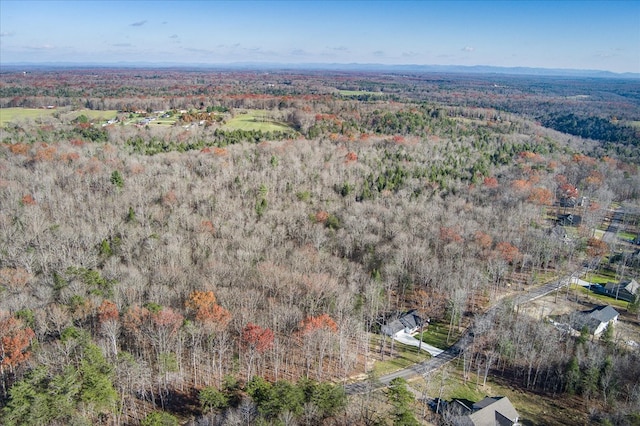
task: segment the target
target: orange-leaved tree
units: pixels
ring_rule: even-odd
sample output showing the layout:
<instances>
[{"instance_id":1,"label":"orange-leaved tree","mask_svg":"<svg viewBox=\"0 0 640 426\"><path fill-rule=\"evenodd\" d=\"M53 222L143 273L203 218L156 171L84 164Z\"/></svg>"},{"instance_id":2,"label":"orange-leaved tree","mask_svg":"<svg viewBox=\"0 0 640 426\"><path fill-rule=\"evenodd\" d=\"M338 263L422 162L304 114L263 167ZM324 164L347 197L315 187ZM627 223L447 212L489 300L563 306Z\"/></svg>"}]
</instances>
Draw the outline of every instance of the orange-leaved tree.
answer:
<instances>
[{"instance_id":1,"label":"orange-leaved tree","mask_svg":"<svg viewBox=\"0 0 640 426\"><path fill-rule=\"evenodd\" d=\"M27 360L31 354L28 349L35 336L35 334L31 328L24 325L20 319L0 313L0 381L2 384L3 394L6 389L6 371L14 372L16 367Z\"/></svg>"},{"instance_id":2,"label":"orange-leaved tree","mask_svg":"<svg viewBox=\"0 0 640 426\"><path fill-rule=\"evenodd\" d=\"M111 351L113 356L117 358L118 350L117 342L120 331L120 323L119 319L120 315L117 307L114 302L105 299L98 308L98 319L100 326L100 331L110 343Z\"/></svg>"},{"instance_id":3,"label":"orange-leaved tree","mask_svg":"<svg viewBox=\"0 0 640 426\"><path fill-rule=\"evenodd\" d=\"M508 263L512 264L519 259L521 255L519 249L515 246L508 242L502 241L504 242L499 242L496 246L496 250L503 259Z\"/></svg>"},{"instance_id":4,"label":"orange-leaved tree","mask_svg":"<svg viewBox=\"0 0 640 426\"><path fill-rule=\"evenodd\" d=\"M0 364L3 368L8 367L12 369L19 364L27 360L30 355L28 348L35 336L35 334L31 328L23 324L22 320L11 316L0 319Z\"/></svg>"},{"instance_id":5,"label":"orange-leaved tree","mask_svg":"<svg viewBox=\"0 0 640 426\"><path fill-rule=\"evenodd\" d=\"M553 201L553 194L548 189L541 187L536 187L531 190L527 201L540 205L551 205Z\"/></svg>"},{"instance_id":6,"label":"orange-leaved tree","mask_svg":"<svg viewBox=\"0 0 640 426\"><path fill-rule=\"evenodd\" d=\"M231 315L229 311L218 304L215 295L212 291L195 291L190 294L188 299L185 304L188 310L190 310L196 320L200 322L210 331L217 331L225 329L231 319Z\"/></svg>"},{"instance_id":7,"label":"orange-leaved tree","mask_svg":"<svg viewBox=\"0 0 640 426\"><path fill-rule=\"evenodd\" d=\"M310 316L306 318L301 322L300 327L302 334L305 335L313 332L320 329L326 329L336 333L338 327L334 320L327 314L322 314L318 316Z\"/></svg>"}]
</instances>

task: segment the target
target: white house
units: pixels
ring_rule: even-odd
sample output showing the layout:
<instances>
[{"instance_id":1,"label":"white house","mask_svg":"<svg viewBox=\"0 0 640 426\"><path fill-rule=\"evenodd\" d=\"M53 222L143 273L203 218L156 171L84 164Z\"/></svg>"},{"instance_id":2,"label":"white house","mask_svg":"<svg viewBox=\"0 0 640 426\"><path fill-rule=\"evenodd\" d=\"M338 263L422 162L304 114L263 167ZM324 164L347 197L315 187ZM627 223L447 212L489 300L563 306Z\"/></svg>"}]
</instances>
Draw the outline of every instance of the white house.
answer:
<instances>
[{"instance_id":1,"label":"white house","mask_svg":"<svg viewBox=\"0 0 640 426\"><path fill-rule=\"evenodd\" d=\"M578 312L574 317L572 325L575 330L579 331L586 326L592 335L597 336L601 334L606 329L609 324L614 324L618 321L619 314L612 306L609 305L605 306L600 306L585 312Z\"/></svg>"}]
</instances>

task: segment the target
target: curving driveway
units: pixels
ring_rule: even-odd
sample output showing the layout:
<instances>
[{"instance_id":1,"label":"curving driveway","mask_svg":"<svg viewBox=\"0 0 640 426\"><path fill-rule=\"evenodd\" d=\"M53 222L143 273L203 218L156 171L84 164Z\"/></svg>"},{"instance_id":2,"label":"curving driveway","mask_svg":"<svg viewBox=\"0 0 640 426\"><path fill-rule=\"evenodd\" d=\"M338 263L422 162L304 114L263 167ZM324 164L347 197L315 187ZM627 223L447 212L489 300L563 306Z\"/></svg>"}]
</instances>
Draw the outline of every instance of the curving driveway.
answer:
<instances>
[{"instance_id":1,"label":"curving driveway","mask_svg":"<svg viewBox=\"0 0 640 426\"><path fill-rule=\"evenodd\" d=\"M404 344L416 347L420 347L420 341L411 335L403 331L400 331L393 336L394 340ZM444 350L435 347L422 342L421 349L426 351L435 357L441 354Z\"/></svg>"}]
</instances>

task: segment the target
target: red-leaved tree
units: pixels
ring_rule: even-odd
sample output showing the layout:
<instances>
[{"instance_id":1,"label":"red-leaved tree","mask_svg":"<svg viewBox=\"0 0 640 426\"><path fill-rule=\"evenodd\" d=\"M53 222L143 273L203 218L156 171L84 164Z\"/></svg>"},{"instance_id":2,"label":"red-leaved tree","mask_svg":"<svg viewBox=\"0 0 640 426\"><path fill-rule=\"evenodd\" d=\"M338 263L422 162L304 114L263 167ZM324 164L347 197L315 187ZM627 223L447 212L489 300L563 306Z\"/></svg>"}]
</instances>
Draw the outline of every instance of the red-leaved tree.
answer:
<instances>
[{"instance_id":1,"label":"red-leaved tree","mask_svg":"<svg viewBox=\"0 0 640 426\"><path fill-rule=\"evenodd\" d=\"M253 375L253 367L254 361L257 355L260 355L272 347L274 339L274 334L272 330L268 328L263 328L253 323L248 323L243 330L241 338L242 344L247 350L247 380L250 380Z\"/></svg>"}]
</instances>

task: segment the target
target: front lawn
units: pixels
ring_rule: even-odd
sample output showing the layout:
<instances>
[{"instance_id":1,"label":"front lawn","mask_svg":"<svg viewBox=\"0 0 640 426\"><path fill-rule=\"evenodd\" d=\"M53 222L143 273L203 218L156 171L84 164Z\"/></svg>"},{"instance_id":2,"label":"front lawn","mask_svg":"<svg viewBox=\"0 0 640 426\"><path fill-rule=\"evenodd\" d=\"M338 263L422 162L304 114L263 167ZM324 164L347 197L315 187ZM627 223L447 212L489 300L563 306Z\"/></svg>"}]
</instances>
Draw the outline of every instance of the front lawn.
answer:
<instances>
[{"instance_id":1,"label":"front lawn","mask_svg":"<svg viewBox=\"0 0 640 426\"><path fill-rule=\"evenodd\" d=\"M422 336L418 333L415 337L430 345L440 349L446 349L458 339L461 334L454 329L448 344L447 339L450 324L441 322L431 322L422 334Z\"/></svg>"},{"instance_id":2,"label":"front lawn","mask_svg":"<svg viewBox=\"0 0 640 426\"><path fill-rule=\"evenodd\" d=\"M615 273L611 271L612 272L606 271L601 271L597 273L589 273L583 280L596 284L605 284L609 282L616 282Z\"/></svg>"},{"instance_id":3,"label":"front lawn","mask_svg":"<svg viewBox=\"0 0 640 426\"><path fill-rule=\"evenodd\" d=\"M614 306L613 307L617 310L622 311L627 311L629 303L623 300L616 300L615 298L605 295L596 293L586 287L576 285L572 285L571 290L580 294L586 295L587 298L590 302Z\"/></svg>"}]
</instances>

